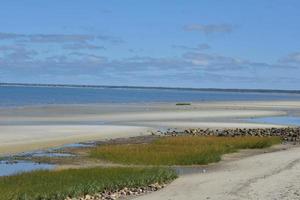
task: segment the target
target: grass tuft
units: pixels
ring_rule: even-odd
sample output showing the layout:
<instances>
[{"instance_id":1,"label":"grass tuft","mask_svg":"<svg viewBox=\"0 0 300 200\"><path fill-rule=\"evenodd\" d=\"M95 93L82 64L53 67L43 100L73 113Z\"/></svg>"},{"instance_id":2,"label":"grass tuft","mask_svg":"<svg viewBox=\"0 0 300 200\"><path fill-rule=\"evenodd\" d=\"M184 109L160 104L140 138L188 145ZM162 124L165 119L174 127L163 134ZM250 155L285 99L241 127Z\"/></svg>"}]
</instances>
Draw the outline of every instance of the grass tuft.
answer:
<instances>
[{"instance_id":1,"label":"grass tuft","mask_svg":"<svg viewBox=\"0 0 300 200\"><path fill-rule=\"evenodd\" d=\"M118 163L131 164L154 165L181 165L204 164L220 161L221 157L223 154L235 152L240 149L249 149L270 147L271 145L280 143L281 139L278 137L218 137L210 136L212 137L196 136L180 136L176 137L164 137L148 144L136 144L106 145L97 147L91 150L90 157L107 160Z\"/></svg>"},{"instance_id":2,"label":"grass tuft","mask_svg":"<svg viewBox=\"0 0 300 200\"><path fill-rule=\"evenodd\" d=\"M191 105L191 103L181 102L175 104L178 106Z\"/></svg>"}]
</instances>

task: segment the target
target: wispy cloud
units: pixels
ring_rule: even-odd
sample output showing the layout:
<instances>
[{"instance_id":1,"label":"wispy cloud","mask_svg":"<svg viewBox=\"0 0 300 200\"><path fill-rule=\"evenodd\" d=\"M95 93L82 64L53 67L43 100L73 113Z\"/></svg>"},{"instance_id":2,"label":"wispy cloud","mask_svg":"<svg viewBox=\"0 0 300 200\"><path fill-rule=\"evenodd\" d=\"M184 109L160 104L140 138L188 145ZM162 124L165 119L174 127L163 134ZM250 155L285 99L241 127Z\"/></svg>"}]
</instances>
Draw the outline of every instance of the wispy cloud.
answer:
<instances>
[{"instance_id":1,"label":"wispy cloud","mask_svg":"<svg viewBox=\"0 0 300 200\"><path fill-rule=\"evenodd\" d=\"M201 51L205 50L210 49L210 46L208 44L204 43L202 44L198 44L198 45L194 47L190 47L185 45L172 45L172 48L179 49L187 51Z\"/></svg>"},{"instance_id":2,"label":"wispy cloud","mask_svg":"<svg viewBox=\"0 0 300 200\"><path fill-rule=\"evenodd\" d=\"M0 39L20 39L24 41L33 42L43 43L47 43L68 42L86 42L92 40L93 40L97 37L92 35L76 34L69 34L71 35L63 34L27 34L7 33L2 33L4 32L0 33Z\"/></svg>"},{"instance_id":3,"label":"wispy cloud","mask_svg":"<svg viewBox=\"0 0 300 200\"><path fill-rule=\"evenodd\" d=\"M215 54L211 54L198 52L190 52L183 54L183 58L187 61L197 66L200 66L209 70L225 69L229 70L243 67L244 65L249 63L247 61L236 58L219 55Z\"/></svg>"},{"instance_id":4,"label":"wispy cloud","mask_svg":"<svg viewBox=\"0 0 300 200\"><path fill-rule=\"evenodd\" d=\"M25 46L19 45L2 45L4 46L0 46L0 57L3 61L4 62L13 63L20 62L20 63L29 61L29 60L33 59L34 56L38 55L38 52L34 50L23 47Z\"/></svg>"},{"instance_id":5,"label":"wispy cloud","mask_svg":"<svg viewBox=\"0 0 300 200\"><path fill-rule=\"evenodd\" d=\"M97 51L104 48L101 44L94 42L98 36L88 37L83 35L79 36L65 37L52 37L48 36L42 39L35 35L33 39L27 35L1 34L0 39L4 40L14 40L0 46L0 77L2 81L6 81L15 80L14 77L19 77L21 82L50 82L54 80L58 82L69 83L114 84L151 84L155 79L155 84L159 85L163 84L183 87L192 85L201 87L205 83L218 87L219 82L232 84L234 88L236 83L243 84L248 87L259 87L259 83L267 85L276 85L280 86L277 80L286 80L291 85L299 80L297 75L300 70L294 64L300 62L300 53L294 53L287 56L278 63L260 63L253 61L246 60L205 51L211 47L207 44L200 44L195 46L179 45L173 45L172 48L182 49L182 54L174 57L166 56L157 57L149 56L139 56L138 51L134 57L113 58L104 56L108 52ZM19 43L14 41L21 39L30 41L35 44L39 40L39 47L46 44L46 49L50 52L44 53L29 43ZM50 45L47 43L55 43L54 48ZM288 66L290 70L286 70Z\"/></svg>"},{"instance_id":6,"label":"wispy cloud","mask_svg":"<svg viewBox=\"0 0 300 200\"><path fill-rule=\"evenodd\" d=\"M92 50L100 50L100 49L104 50L107 49L103 46L96 45L85 43L76 43L74 44L66 44L62 46L63 49L70 50L81 50L85 49Z\"/></svg>"},{"instance_id":7,"label":"wispy cloud","mask_svg":"<svg viewBox=\"0 0 300 200\"><path fill-rule=\"evenodd\" d=\"M119 38L110 36L102 35L79 34L24 34L12 33L0 32L0 40L17 40L21 42L42 43L85 43L90 41L99 40L108 41L114 43L119 43L123 41Z\"/></svg>"},{"instance_id":8,"label":"wispy cloud","mask_svg":"<svg viewBox=\"0 0 300 200\"><path fill-rule=\"evenodd\" d=\"M293 53L292 53L286 56L279 60L279 62L286 64L299 64L300 66L300 52L295 52Z\"/></svg>"},{"instance_id":9,"label":"wispy cloud","mask_svg":"<svg viewBox=\"0 0 300 200\"><path fill-rule=\"evenodd\" d=\"M99 55L98 55L91 53L76 52L72 52L68 55L73 56L73 61L74 63L74 59L76 63L76 60L80 60L85 61L89 63L91 62L100 64L105 63L107 63L107 57Z\"/></svg>"},{"instance_id":10,"label":"wispy cloud","mask_svg":"<svg viewBox=\"0 0 300 200\"><path fill-rule=\"evenodd\" d=\"M100 57L94 56L91 53L89 56L85 53L90 52L96 53L100 50L106 49L105 45L113 45L117 42L121 42L121 39L112 36L83 34L23 34L0 32L0 51L1 67L5 65L7 66L22 65L36 65L37 68L42 63L49 63L50 68L51 62L60 63L62 67L65 61L69 63L79 59L84 61L84 59L95 62L101 60ZM73 54L71 58L67 58L66 56L71 53L77 52L77 55ZM59 52L60 55L55 55ZM86 56L83 56L84 52Z\"/></svg>"},{"instance_id":11,"label":"wispy cloud","mask_svg":"<svg viewBox=\"0 0 300 200\"><path fill-rule=\"evenodd\" d=\"M217 33L229 33L233 31L234 27L230 24L192 24L184 26L184 30L187 31L194 31L206 34L207 35Z\"/></svg>"}]
</instances>

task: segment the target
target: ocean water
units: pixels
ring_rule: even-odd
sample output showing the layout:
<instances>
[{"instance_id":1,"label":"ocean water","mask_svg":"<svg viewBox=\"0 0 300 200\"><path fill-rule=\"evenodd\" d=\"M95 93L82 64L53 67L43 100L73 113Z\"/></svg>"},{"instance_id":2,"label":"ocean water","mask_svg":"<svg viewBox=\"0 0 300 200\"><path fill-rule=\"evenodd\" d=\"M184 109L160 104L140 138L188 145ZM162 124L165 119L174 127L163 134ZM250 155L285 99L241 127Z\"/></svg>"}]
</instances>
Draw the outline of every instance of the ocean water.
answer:
<instances>
[{"instance_id":1,"label":"ocean water","mask_svg":"<svg viewBox=\"0 0 300 200\"><path fill-rule=\"evenodd\" d=\"M286 93L254 92L235 92L213 91L207 91L183 89L166 89L122 88L79 88L57 87L33 87L25 86L27 87L11 86L0 86L0 107L13 106L40 105L49 104L74 104L97 103L128 103L151 102L185 102L208 101L227 101L236 100L240 101L245 100L300 100L300 94Z\"/></svg>"}]
</instances>

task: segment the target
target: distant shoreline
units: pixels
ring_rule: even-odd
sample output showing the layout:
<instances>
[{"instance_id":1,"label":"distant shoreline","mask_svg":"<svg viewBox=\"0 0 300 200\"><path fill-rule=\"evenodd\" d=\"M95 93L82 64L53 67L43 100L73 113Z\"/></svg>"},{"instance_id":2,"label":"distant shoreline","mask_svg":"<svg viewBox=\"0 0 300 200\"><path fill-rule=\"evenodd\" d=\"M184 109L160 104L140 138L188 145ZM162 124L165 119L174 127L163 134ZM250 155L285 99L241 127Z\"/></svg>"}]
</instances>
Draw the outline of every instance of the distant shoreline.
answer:
<instances>
[{"instance_id":1,"label":"distant shoreline","mask_svg":"<svg viewBox=\"0 0 300 200\"><path fill-rule=\"evenodd\" d=\"M148 89L169 90L178 90L193 91L222 92L226 92L253 93L283 93L296 94L300 94L300 90L284 90L262 89L235 89L207 88L189 88L167 87L160 87L138 86L120 86L98 85L93 85L61 84L44 84L24 83L0 83L0 87L12 86L19 87L43 87L64 88L86 88L107 89Z\"/></svg>"}]
</instances>

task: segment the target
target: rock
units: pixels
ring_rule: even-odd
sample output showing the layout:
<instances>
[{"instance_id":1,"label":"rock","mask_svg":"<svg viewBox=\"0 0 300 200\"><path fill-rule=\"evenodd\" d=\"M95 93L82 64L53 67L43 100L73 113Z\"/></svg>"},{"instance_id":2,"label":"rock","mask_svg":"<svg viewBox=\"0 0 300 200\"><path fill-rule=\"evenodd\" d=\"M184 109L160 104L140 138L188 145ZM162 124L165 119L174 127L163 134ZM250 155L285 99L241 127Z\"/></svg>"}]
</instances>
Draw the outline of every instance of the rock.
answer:
<instances>
[{"instance_id":1,"label":"rock","mask_svg":"<svg viewBox=\"0 0 300 200\"><path fill-rule=\"evenodd\" d=\"M191 135L196 136L217 136L230 137L245 136L249 136L266 137L277 136L281 137L284 141L289 142L296 142L300 141L300 127L295 127L291 128L258 128L248 129L244 128L242 129L238 128L220 129L200 129L202 128L194 129L187 129L180 132L174 130L173 132L169 132L165 135L177 136L181 134Z\"/></svg>"}]
</instances>

